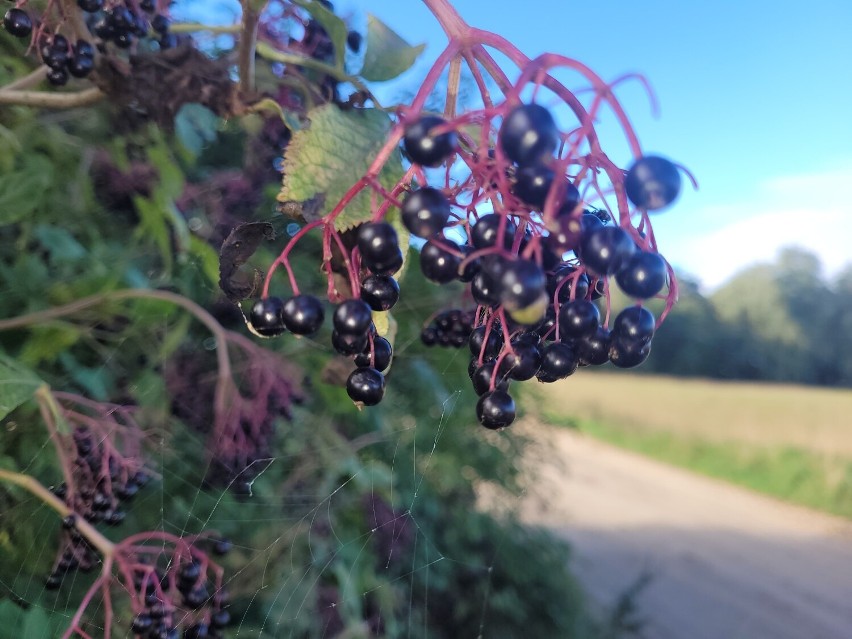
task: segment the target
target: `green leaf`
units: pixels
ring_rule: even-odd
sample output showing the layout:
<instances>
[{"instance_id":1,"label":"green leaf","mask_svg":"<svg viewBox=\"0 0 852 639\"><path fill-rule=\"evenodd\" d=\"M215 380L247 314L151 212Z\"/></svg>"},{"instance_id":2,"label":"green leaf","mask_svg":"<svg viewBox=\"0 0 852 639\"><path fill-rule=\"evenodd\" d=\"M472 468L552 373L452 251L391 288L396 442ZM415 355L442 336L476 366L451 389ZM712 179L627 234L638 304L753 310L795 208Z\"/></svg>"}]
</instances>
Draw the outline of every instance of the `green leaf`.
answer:
<instances>
[{"instance_id":1,"label":"green leaf","mask_svg":"<svg viewBox=\"0 0 852 639\"><path fill-rule=\"evenodd\" d=\"M80 338L80 329L72 325L60 325L58 326L37 326L32 329L29 337L20 352L19 357L24 364L31 366L37 366L45 362L50 362L77 342Z\"/></svg>"},{"instance_id":2,"label":"green leaf","mask_svg":"<svg viewBox=\"0 0 852 639\"><path fill-rule=\"evenodd\" d=\"M9 413L32 397L37 388L44 383L37 375L27 368L5 355L0 355L0 419L5 418Z\"/></svg>"},{"instance_id":3,"label":"green leaf","mask_svg":"<svg viewBox=\"0 0 852 639\"><path fill-rule=\"evenodd\" d=\"M295 4L307 10L310 15L314 19L325 29L328 34L330 39L334 46L335 60L335 65L339 70L343 71L344 67L344 60L346 41L348 30L343 20L316 0L295 0Z\"/></svg>"},{"instance_id":4,"label":"green leaf","mask_svg":"<svg viewBox=\"0 0 852 639\"><path fill-rule=\"evenodd\" d=\"M179 141L194 156L198 156L206 145L215 141L222 120L208 108L198 103L187 103L182 106L175 119L175 132Z\"/></svg>"},{"instance_id":5,"label":"green leaf","mask_svg":"<svg viewBox=\"0 0 852 639\"><path fill-rule=\"evenodd\" d=\"M373 15L368 15L367 44L363 66L360 75L365 79L371 81L386 81L395 78L410 68L424 49L426 45L411 46L395 32Z\"/></svg>"},{"instance_id":6,"label":"green leaf","mask_svg":"<svg viewBox=\"0 0 852 639\"><path fill-rule=\"evenodd\" d=\"M74 262L81 259L86 256L87 252L85 248L65 229L56 226L44 225L39 225L34 229L34 234L40 243L50 254L52 263L67 263Z\"/></svg>"},{"instance_id":7,"label":"green leaf","mask_svg":"<svg viewBox=\"0 0 852 639\"><path fill-rule=\"evenodd\" d=\"M285 151L284 160L284 185L277 199L282 202L304 202L320 196L324 199L323 215L327 215L355 183L362 178L384 143L392 124L388 114L376 109L359 109L344 111L333 104L326 104L309 112L310 127L295 133ZM371 205L376 198L374 193L366 188L351 201L335 221L336 230L345 230L370 219L372 215ZM394 150L379 175L379 181L387 189L391 189L404 174L398 150Z\"/></svg>"},{"instance_id":8,"label":"green leaf","mask_svg":"<svg viewBox=\"0 0 852 639\"><path fill-rule=\"evenodd\" d=\"M29 216L40 207L45 199L54 180L54 172L53 167L47 159L40 155L33 155L25 160L20 170L3 175L0 179L0 226L18 222Z\"/></svg>"}]
</instances>

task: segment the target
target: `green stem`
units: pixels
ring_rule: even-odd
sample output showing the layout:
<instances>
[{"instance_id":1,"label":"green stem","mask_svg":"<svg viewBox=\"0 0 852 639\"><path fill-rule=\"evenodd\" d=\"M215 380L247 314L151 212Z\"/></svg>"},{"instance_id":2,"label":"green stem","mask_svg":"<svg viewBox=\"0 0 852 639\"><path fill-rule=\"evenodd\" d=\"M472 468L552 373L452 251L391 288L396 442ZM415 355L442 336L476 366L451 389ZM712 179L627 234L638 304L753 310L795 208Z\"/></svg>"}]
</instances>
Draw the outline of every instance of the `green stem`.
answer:
<instances>
[{"instance_id":1,"label":"green stem","mask_svg":"<svg viewBox=\"0 0 852 639\"><path fill-rule=\"evenodd\" d=\"M214 26L201 23L177 23L170 25L169 30L174 33L182 33L207 32L215 34L230 34L239 33L242 25L226 25Z\"/></svg>"},{"instance_id":2,"label":"green stem","mask_svg":"<svg viewBox=\"0 0 852 639\"><path fill-rule=\"evenodd\" d=\"M286 64L296 65L322 72L340 81L351 83L354 87L368 96L378 108L382 108L365 84L356 77L348 75L345 71L314 59L291 53L280 51L263 42L257 42L257 53L266 59Z\"/></svg>"},{"instance_id":3,"label":"green stem","mask_svg":"<svg viewBox=\"0 0 852 639\"><path fill-rule=\"evenodd\" d=\"M26 490L50 507L64 518L74 513L66 504L34 478L28 475L7 470L0 469L0 481L16 485ZM113 557L115 550L115 545L104 536L82 517L77 516L75 526L82 536L94 547L98 550L105 559Z\"/></svg>"}]
</instances>

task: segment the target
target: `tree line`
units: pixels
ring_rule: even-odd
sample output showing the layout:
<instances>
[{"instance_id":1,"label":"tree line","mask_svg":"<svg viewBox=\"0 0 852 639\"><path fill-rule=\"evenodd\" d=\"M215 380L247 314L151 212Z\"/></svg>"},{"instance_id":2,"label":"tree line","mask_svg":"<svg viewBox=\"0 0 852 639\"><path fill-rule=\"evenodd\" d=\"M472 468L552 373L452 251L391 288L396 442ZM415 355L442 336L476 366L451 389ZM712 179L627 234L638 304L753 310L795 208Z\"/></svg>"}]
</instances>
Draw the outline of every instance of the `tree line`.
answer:
<instances>
[{"instance_id":1,"label":"tree line","mask_svg":"<svg viewBox=\"0 0 852 639\"><path fill-rule=\"evenodd\" d=\"M774 263L754 265L738 273L712 294L702 294L699 281L686 275L679 278L680 300L655 337L652 355L641 368L641 372L723 379L774 381L830 386L852 386L852 263L833 278L826 277L818 256L799 248L786 248L780 252Z\"/></svg>"}]
</instances>

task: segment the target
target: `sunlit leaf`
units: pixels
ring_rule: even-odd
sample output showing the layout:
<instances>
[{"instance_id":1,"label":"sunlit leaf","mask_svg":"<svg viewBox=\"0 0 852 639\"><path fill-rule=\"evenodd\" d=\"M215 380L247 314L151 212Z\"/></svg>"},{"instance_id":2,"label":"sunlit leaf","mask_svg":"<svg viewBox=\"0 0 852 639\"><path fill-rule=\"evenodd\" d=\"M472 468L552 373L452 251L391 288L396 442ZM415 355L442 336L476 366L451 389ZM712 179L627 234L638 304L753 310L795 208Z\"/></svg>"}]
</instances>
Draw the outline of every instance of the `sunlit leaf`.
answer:
<instances>
[{"instance_id":1,"label":"sunlit leaf","mask_svg":"<svg viewBox=\"0 0 852 639\"><path fill-rule=\"evenodd\" d=\"M284 154L284 183L278 198L281 202L304 202L324 194L325 209L321 215L327 215L355 183L361 179L384 144L392 124L388 115L376 109L359 109L344 111L333 104L327 104L308 112L310 126L294 134ZM352 199L335 221L335 227L339 230L348 229L372 218L373 205L377 200L376 193L366 189ZM386 189L391 189L403 175L400 153L394 149L379 176L379 180Z\"/></svg>"},{"instance_id":2,"label":"sunlit leaf","mask_svg":"<svg viewBox=\"0 0 852 639\"><path fill-rule=\"evenodd\" d=\"M424 43L413 47L376 17L370 15L368 19L367 44L363 66L360 75L365 79L371 81L386 81L395 78L410 68L425 47Z\"/></svg>"}]
</instances>

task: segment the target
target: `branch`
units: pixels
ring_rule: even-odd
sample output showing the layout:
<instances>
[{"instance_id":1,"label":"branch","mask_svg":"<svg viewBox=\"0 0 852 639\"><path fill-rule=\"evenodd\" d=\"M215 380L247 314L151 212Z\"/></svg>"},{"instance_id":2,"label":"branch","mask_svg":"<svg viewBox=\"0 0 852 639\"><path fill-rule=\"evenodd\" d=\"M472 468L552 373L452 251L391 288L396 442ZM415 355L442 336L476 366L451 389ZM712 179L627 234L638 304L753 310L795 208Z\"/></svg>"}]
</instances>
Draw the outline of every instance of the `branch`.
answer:
<instances>
[{"instance_id":1,"label":"branch","mask_svg":"<svg viewBox=\"0 0 852 639\"><path fill-rule=\"evenodd\" d=\"M34 478L28 475L7 470L0 469L0 480L16 485L28 491L64 518L74 513L66 504ZM100 552L105 559L112 558L116 546L106 538L82 517L76 516L75 527L88 542Z\"/></svg>"},{"instance_id":2,"label":"branch","mask_svg":"<svg viewBox=\"0 0 852 639\"><path fill-rule=\"evenodd\" d=\"M106 94L96 87L82 91L70 93L53 93L41 91L0 90L0 105L15 105L60 109L73 108L93 104L104 98Z\"/></svg>"},{"instance_id":3,"label":"branch","mask_svg":"<svg viewBox=\"0 0 852 639\"><path fill-rule=\"evenodd\" d=\"M357 77L349 75L337 68L314 59L291 53L282 52L263 42L258 42L256 49L260 56L273 61L300 66L316 70L343 82L349 82L357 89L367 95L377 108L382 108L367 86Z\"/></svg>"},{"instance_id":4,"label":"branch","mask_svg":"<svg viewBox=\"0 0 852 639\"><path fill-rule=\"evenodd\" d=\"M47 65L42 65L27 75L23 77L13 81L6 85L0 88L0 92L27 89L37 85L45 78L48 70Z\"/></svg>"},{"instance_id":5,"label":"branch","mask_svg":"<svg viewBox=\"0 0 852 639\"><path fill-rule=\"evenodd\" d=\"M255 9L253 0L241 0L242 16L238 49L239 90L242 95L246 95L254 90L255 72L255 55L259 17L259 11Z\"/></svg>"},{"instance_id":6,"label":"branch","mask_svg":"<svg viewBox=\"0 0 852 639\"><path fill-rule=\"evenodd\" d=\"M201 23L176 23L169 26L169 31L173 33L182 33L207 32L215 34L231 34L238 33L241 29L241 25L224 25L214 26Z\"/></svg>"}]
</instances>

